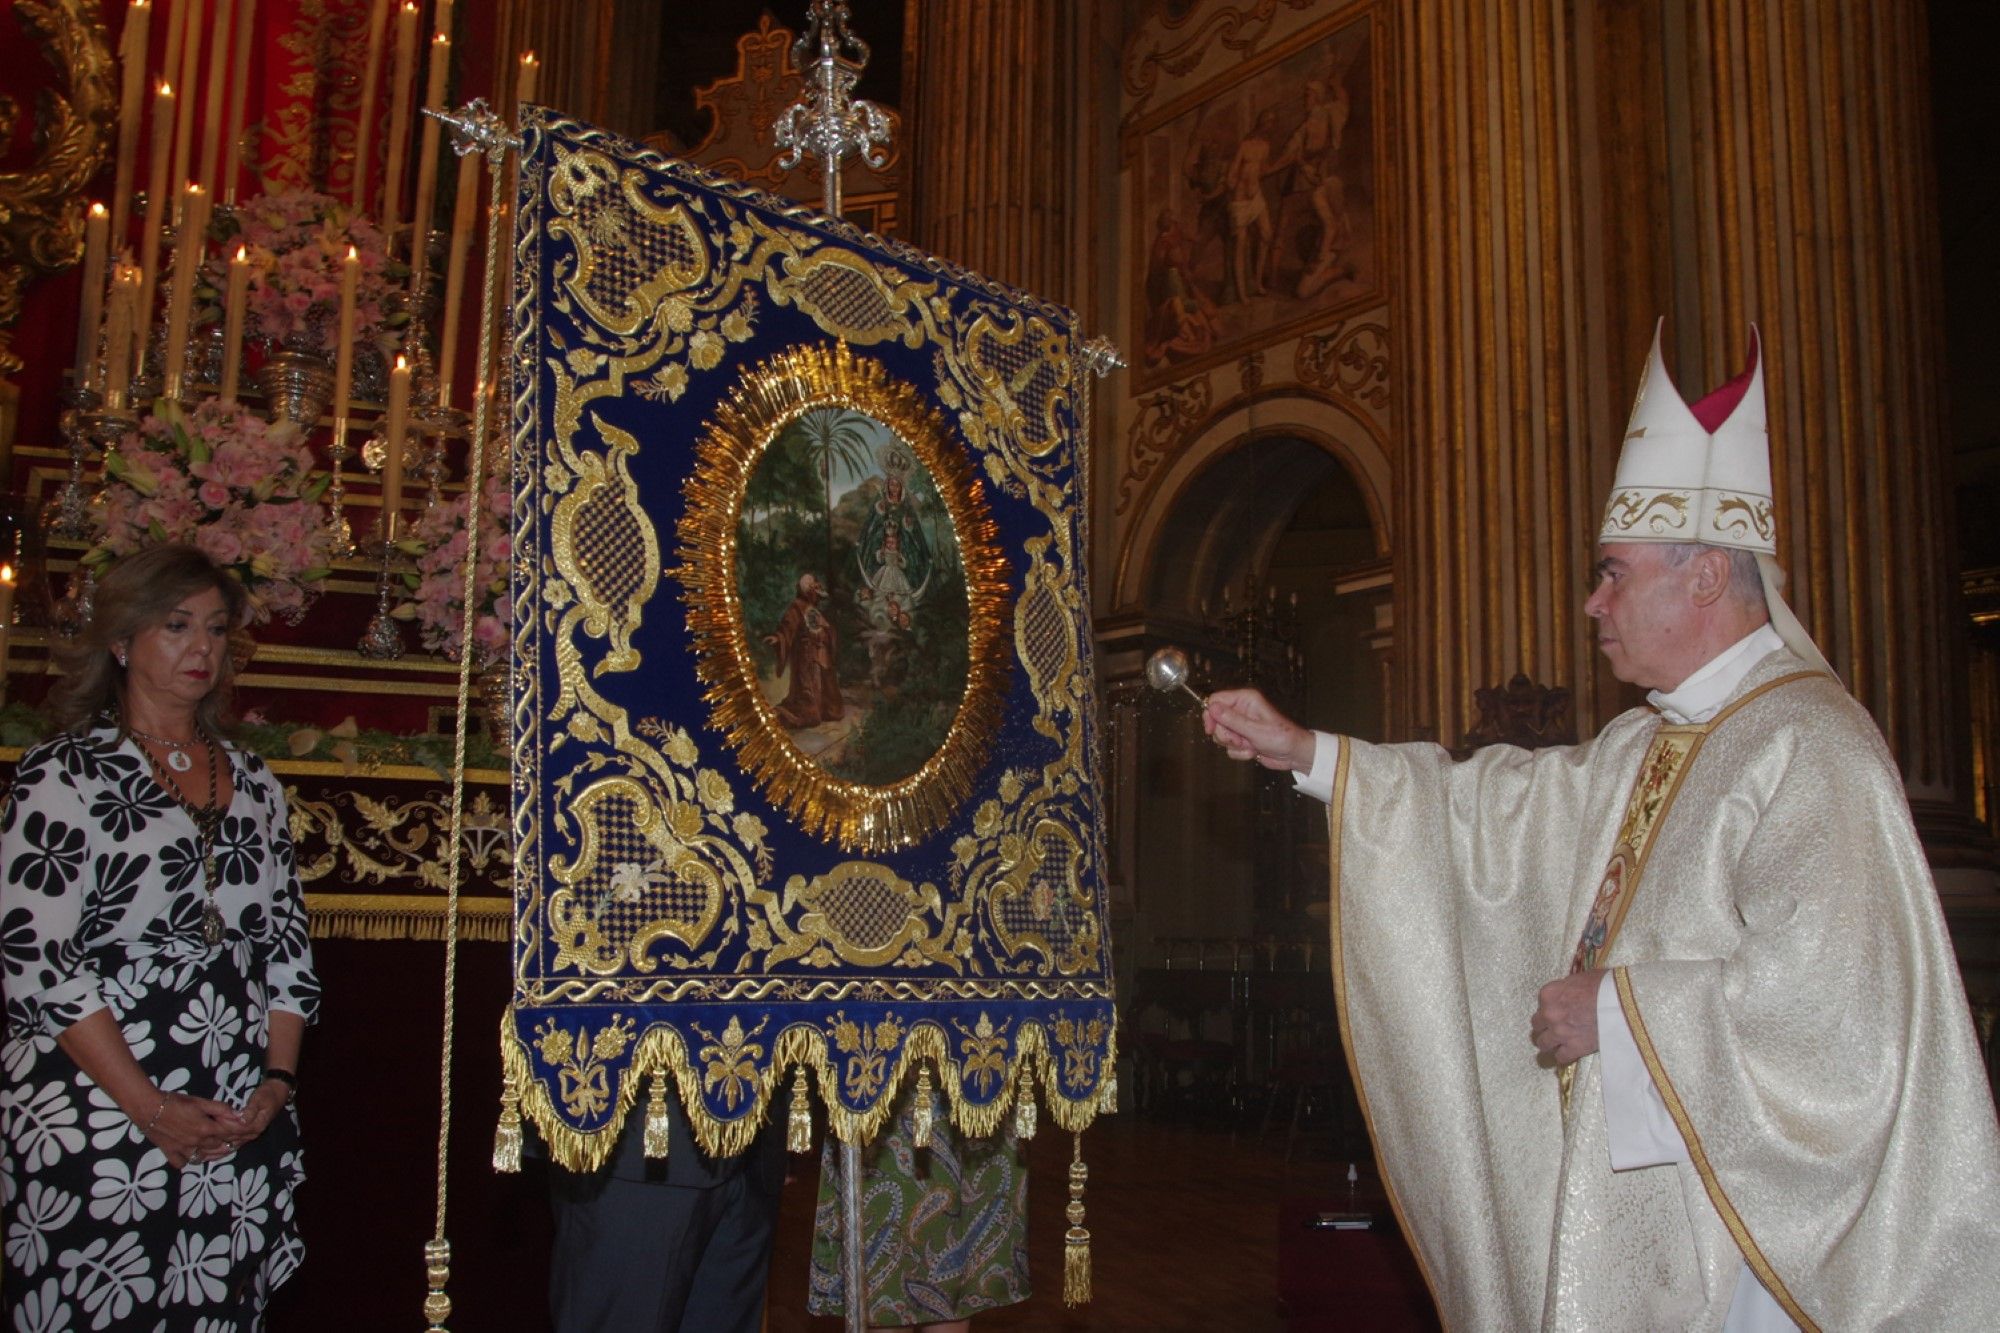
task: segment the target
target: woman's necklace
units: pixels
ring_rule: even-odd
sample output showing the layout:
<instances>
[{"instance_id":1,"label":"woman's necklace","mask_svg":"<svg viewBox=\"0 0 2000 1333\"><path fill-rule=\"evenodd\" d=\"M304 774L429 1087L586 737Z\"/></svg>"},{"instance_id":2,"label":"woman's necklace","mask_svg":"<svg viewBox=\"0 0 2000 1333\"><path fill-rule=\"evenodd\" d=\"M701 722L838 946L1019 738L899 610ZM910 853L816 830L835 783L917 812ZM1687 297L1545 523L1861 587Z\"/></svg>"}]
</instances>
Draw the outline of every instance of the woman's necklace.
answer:
<instances>
[{"instance_id":1,"label":"woman's necklace","mask_svg":"<svg viewBox=\"0 0 2000 1333\"><path fill-rule=\"evenodd\" d=\"M188 773L194 764L189 750L202 739L199 735L193 740L185 742L157 736L141 731L127 724L125 728L127 733L135 738L161 747L167 751L165 762L168 768L177 773Z\"/></svg>"},{"instance_id":2,"label":"woman's necklace","mask_svg":"<svg viewBox=\"0 0 2000 1333\"><path fill-rule=\"evenodd\" d=\"M225 811L220 799L219 772L226 762L212 738L200 737L207 748L209 760L208 799L206 807L197 807L188 802L178 785L161 777L160 784L196 825L203 868L205 898L202 909L202 936L207 947L219 947L224 941L227 929L216 899L219 875L215 848ZM161 740L133 730L128 726L125 730L136 738L154 741L169 748L168 767L183 773L192 767L192 759L174 742Z\"/></svg>"}]
</instances>

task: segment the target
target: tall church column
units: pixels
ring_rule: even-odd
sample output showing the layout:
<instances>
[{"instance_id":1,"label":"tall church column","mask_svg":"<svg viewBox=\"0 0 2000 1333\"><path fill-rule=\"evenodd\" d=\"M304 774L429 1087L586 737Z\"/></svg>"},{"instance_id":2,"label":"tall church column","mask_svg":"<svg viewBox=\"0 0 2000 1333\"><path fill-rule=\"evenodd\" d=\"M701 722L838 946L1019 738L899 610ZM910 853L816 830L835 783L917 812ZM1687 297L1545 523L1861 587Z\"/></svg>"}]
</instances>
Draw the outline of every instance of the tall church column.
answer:
<instances>
[{"instance_id":1,"label":"tall church column","mask_svg":"<svg viewBox=\"0 0 2000 1333\"><path fill-rule=\"evenodd\" d=\"M1666 6L1668 143L1673 179L1684 193L1672 227L1677 280L1674 323L1684 387L1714 383L1741 364L1751 321L1763 331L1774 475L1791 602L1854 693L1879 723L1900 766L1932 859L1945 869L1972 849L1964 633L1956 581L1939 401L1942 331L1924 4L1917 0L1807 7L1778 0L1674 0Z\"/></svg>"},{"instance_id":2,"label":"tall church column","mask_svg":"<svg viewBox=\"0 0 2000 1333\"><path fill-rule=\"evenodd\" d=\"M906 122L910 131L909 234L918 246L1049 299L1073 303L1070 230L1070 63L1072 4L1065 0L911 0L905 13L912 60L906 70Z\"/></svg>"},{"instance_id":3,"label":"tall church column","mask_svg":"<svg viewBox=\"0 0 2000 1333\"><path fill-rule=\"evenodd\" d=\"M1569 54L1579 40L1570 6L1557 0L1441 0L1400 9L1400 291L1402 460L1398 483L1393 734L1457 743L1473 719L1473 691L1523 672L1542 684L1570 686L1585 730L1598 705L1588 629L1579 611L1589 543L1612 456L1587 446L1616 412L1607 389L1607 343L1584 296L1603 265L1588 273L1579 195L1585 150L1578 131L1580 90Z\"/></svg>"}]
</instances>

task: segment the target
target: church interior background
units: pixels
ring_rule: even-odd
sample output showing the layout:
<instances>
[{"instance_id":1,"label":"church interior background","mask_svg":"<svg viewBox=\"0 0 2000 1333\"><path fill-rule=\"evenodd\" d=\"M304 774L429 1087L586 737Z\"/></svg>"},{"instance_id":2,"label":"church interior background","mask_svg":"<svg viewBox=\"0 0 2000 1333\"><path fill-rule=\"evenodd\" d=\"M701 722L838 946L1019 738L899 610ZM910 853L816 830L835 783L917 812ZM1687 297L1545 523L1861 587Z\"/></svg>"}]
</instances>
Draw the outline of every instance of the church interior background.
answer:
<instances>
[{"instance_id":1,"label":"church interior background","mask_svg":"<svg viewBox=\"0 0 2000 1333\"><path fill-rule=\"evenodd\" d=\"M1073 308L1129 362L1095 393L1088 505L1127 1115L1264 1147L1271 1194L1339 1194L1347 1162L1367 1153L1341 1069L1326 961L1326 835L1317 808L1211 751L1192 708L1145 688L1146 655L1170 643L1190 652L1196 689L1254 681L1302 720L1369 739L1541 744L1584 737L1638 699L1603 667L1580 609L1627 398L1660 315L1677 379L1694 393L1741 365L1752 321L1762 329L1790 601L1890 741L1935 873L1990 1061L2000 982L2000 526L2000 387L1993 330L1996 115L1975 68L1974 2L1792 5L1772 0L854 0L852 26L874 49L857 93L892 110L896 131L885 166L845 168L848 217ZM328 1003L309 1045L307 1263L277 1327L413 1319L422 1295L439 1077L442 790L458 668L404 627L394 655L358 651L392 581L366 546L338 560L299 624L272 623L242 683L292 798ZM87 203L113 197L125 0L0 1L0 535L14 543L0 758L20 754L82 542L51 521L76 460L92 461L62 400L82 302ZM789 52L805 1L490 0L447 5L449 103L485 95L506 115L523 95L802 202L821 197L814 165L780 168L770 126L801 89ZM546 1222L533 1186L486 1169L499 1076L489 1032L506 990L506 775L489 747L473 752L451 1169L462 1327L537 1328ZM262 0L246 28L255 95L244 123L243 190L352 189L371 0ZM1090 1310L1057 1313L1053 1285L1016 1327L1130 1327L1111 1275ZM409 481L447 499L464 493L462 429ZM351 459L345 499L358 532L381 507L389 478ZM459 391L477 380L475 298L460 308ZM441 271L457 211L449 162L434 195ZM1234 1327L1282 1326L1273 1289ZM1100 1247L1148 1245L1105 1224ZM456 279L477 292L478 244Z\"/></svg>"}]
</instances>

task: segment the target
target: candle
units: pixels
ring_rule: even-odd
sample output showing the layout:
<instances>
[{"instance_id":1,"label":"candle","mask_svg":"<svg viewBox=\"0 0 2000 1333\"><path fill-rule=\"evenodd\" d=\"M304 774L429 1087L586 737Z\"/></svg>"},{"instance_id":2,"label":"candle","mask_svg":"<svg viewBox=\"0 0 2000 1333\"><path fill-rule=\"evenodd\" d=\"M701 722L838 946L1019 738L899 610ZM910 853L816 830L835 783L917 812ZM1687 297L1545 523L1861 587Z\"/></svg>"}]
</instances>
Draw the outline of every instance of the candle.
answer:
<instances>
[{"instance_id":1,"label":"candle","mask_svg":"<svg viewBox=\"0 0 2000 1333\"><path fill-rule=\"evenodd\" d=\"M422 129L417 192L413 199L411 254L412 258L411 293L413 297L421 295L428 270L429 252L428 241L434 207L437 162L439 151L441 122L426 115ZM451 43L447 37L439 35L433 38L425 106L443 109Z\"/></svg>"},{"instance_id":2,"label":"candle","mask_svg":"<svg viewBox=\"0 0 2000 1333\"><path fill-rule=\"evenodd\" d=\"M17 574L12 561L0 562L0 702L4 702L6 690L6 668L13 615L14 597Z\"/></svg>"},{"instance_id":3,"label":"candle","mask_svg":"<svg viewBox=\"0 0 2000 1333\"><path fill-rule=\"evenodd\" d=\"M453 0L437 0L434 18L434 34L449 38L452 29Z\"/></svg>"},{"instance_id":4,"label":"candle","mask_svg":"<svg viewBox=\"0 0 2000 1333\"><path fill-rule=\"evenodd\" d=\"M387 431L383 466L381 527L384 541L395 540L402 495L403 461L411 386L411 378L406 356L399 355L390 382Z\"/></svg>"},{"instance_id":5,"label":"candle","mask_svg":"<svg viewBox=\"0 0 2000 1333\"><path fill-rule=\"evenodd\" d=\"M207 196L198 183L190 183L183 193L181 210L182 226L177 239L168 313L168 331L165 355L163 393L176 398L184 397L182 374L184 370L193 292L203 254Z\"/></svg>"},{"instance_id":6,"label":"candle","mask_svg":"<svg viewBox=\"0 0 2000 1333\"><path fill-rule=\"evenodd\" d=\"M119 130L110 231L123 244L127 235L129 201L133 190L138 137L143 115L143 93L152 9L150 0L130 0L121 39L121 94L119 114Z\"/></svg>"},{"instance_id":7,"label":"candle","mask_svg":"<svg viewBox=\"0 0 2000 1333\"><path fill-rule=\"evenodd\" d=\"M186 29L187 9L192 0L174 0L175 6L174 11L166 20L166 47L160 73L161 81L172 83L177 78L182 42Z\"/></svg>"},{"instance_id":8,"label":"candle","mask_svg":"<svg viewBox=\"0 0 2000 1333\"><path fill-rule=\"evenodd\" d=\"M212 25L213 39L209 47L209 58L205 76L207 80L206 101L202 126L202 144L198 179L211 200L216 197L216 177L223 126L224 96L228 79L227 59L229 54L230 24L233 0L216 0L216 9ZM255 0L244 0L247 8Z\"/></svg>"},{"instance_id":9,"label":"candle","mask_svg":"<svg viewBox=\"0 0 2000 1333\"><path fill-rule=\"evenodd\" d=\"M108 300L106 324L105 405L108 410L117 411L125 408L132 348L133 313L139 284L139 269L120 263L115 271Z\"/></svg>"},{"instance_id":10,"label":"candle","mask_svg":"<svg viewBox=\"0 0 2000 1333\"><path fill-rule=\"evenodd\" d=\"M379 81L383 42L386 30L389 0L372 0L368 26L368 41L361 100L357 110L357 144L352 179L351 201L356 211L365 212L369 177L372 161L370 152L372 132L377 110L376 103Z\"/></svg>"},{"instance_id":11,"label":"candle","mask_svg":"<svg viewBox=\"0 0 2000 1333\"><path fill-rule=\"evenodd\" d=\"M92 203L86 220L84 258L82 269L82 303L78 329L76 368L76 382L79 387L88 387L96 359L108 251L109 215L103 203Z\"/></svg>"},{"instance_id":12,"label":"candle","mask_svg":"<svg viewBox=\"0 0 2000 1333\"><path fill-rule=\"evenodd\" d=\"M247 248L239 244L229 266L225 306L225 349L219 396L225 404L236 402L242 354L243 335L246 312L249 271Z\"/></svg>"},{"instance_id":13,"label":"candle","mask_svg":"<svg viewBox=\"0 0 2000 1333\"><path fill-rule=\"evenodd\" d=\"M454 216L452 225L438 365L439 404L450 406L469 245L476 222L477 200L481 154L474 152L459 157Z\"/></svg>"},{"instance_id":14,"label":"candle","mask_svg":"<svg viewBox=\"0 0 2000 1333\"><path fill-rule=\"evenodd\" d=\"M171 165L172 135L175 117L175 96L171 87L163 81L156 91L153 107L153 130L149 151L148 203L141 243L140 259L141 281L133 317L143 362L146 335L157 290L159 245L166 218L171 211L167 195L168 173Z\"/></svg>"},{"instance_id":15,"label":"candle","mask_svg":"<svg viewBox=\"0 0 2000 1333\"><path fill-rule=\"evenodd\" d=\"M244 129L250 66L251 44L254 34L257 0L242 0L237 19L229 93L228 132L224 153L222 181L222 196L226 202L234 204L238 184L240 147Z\"/></svg>"},{"instance_id":16,"label":"candle","mask_svg":"<svg viewBox=\"0 0 2000 1333\"><path fill-rule=\"evenodd\" d=\"M517 119L520 108L535 99L539 66L536 54L532 49L521 54L518 65L515 93L515 104Z\"/></svg>"},{"instance_id":17,"label":"candle","mask_svg":"<svg viewBox=\"0 0 2000 1333\"><path fill-rule=\"evenodd\" d=\"M183 31L178 72L169 69L168 77L175 79L179 91L173 143L173 181L182 182L192 179L191 147L196 97L196 76L199 48L201 0L185 0L186 26Z\"/></svg>"},{"instance_id":18,"label":"candle","mask_svg":"<svg viewBox=\"0 0 2000 1333\"><path fill-rule=\"evenodd\" d=\"M356 247L350 245L343 263L340 286L339 319L333 411L336 433L344 441L351 396L352 362L357 314L357 299L360 264Z\"/></svg>"},{"instance_id":19,"label":"candle","mask_svg":"<svg viewBox=\"0 0 2000 1333\"><path fill-rule=\"evenodd\" d=\"M393 243L394 234L400 222L404 157L407 146L409 103L414 78L415 46L418 11L414 3L405 3L398 12L389 137L389 153L381 223L386 237Z\"/></svg>"}]
</instances>

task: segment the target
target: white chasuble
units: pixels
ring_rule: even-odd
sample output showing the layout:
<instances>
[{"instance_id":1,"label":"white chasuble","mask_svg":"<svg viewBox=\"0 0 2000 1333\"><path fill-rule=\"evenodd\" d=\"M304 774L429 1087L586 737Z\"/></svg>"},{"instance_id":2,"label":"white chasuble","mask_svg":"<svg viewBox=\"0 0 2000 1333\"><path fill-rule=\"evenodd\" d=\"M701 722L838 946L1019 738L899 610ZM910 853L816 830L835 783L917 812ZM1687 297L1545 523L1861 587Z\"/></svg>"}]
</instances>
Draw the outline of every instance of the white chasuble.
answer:
<instances>
[{"instance_id":1,"label":"white chasuble","mask_svg":"<svg viewBox=\"0 0 2000 1333\"><path fill-rule=\"evenodd\" d=\"M1831 677L1776 683L1804 665L1780 650L1751 670L1734 698L1765 692L1712 724L1651 835L1640 877L1601 958L1642 1055L1689 1149L1688 1163L1612 1171L1596 1055L1578 1062L1566 1117L1555 1072L1539 1060L1528 1033L1540 986L1567 973L1604 884L1635 780L1661 721L1649 708L1627 712L1584 745L1530 752L1493 746L1460 763L1435 746L1341 742L1331 802L1334 966L1344 1038L1391 1197L1450 1328L1507 1330L1720 1329L1745 1263L1802 1328L2000 1329L2000 1134L1943 920L1894 766L1872 722Z\"/></svg>"}]
</instances>

